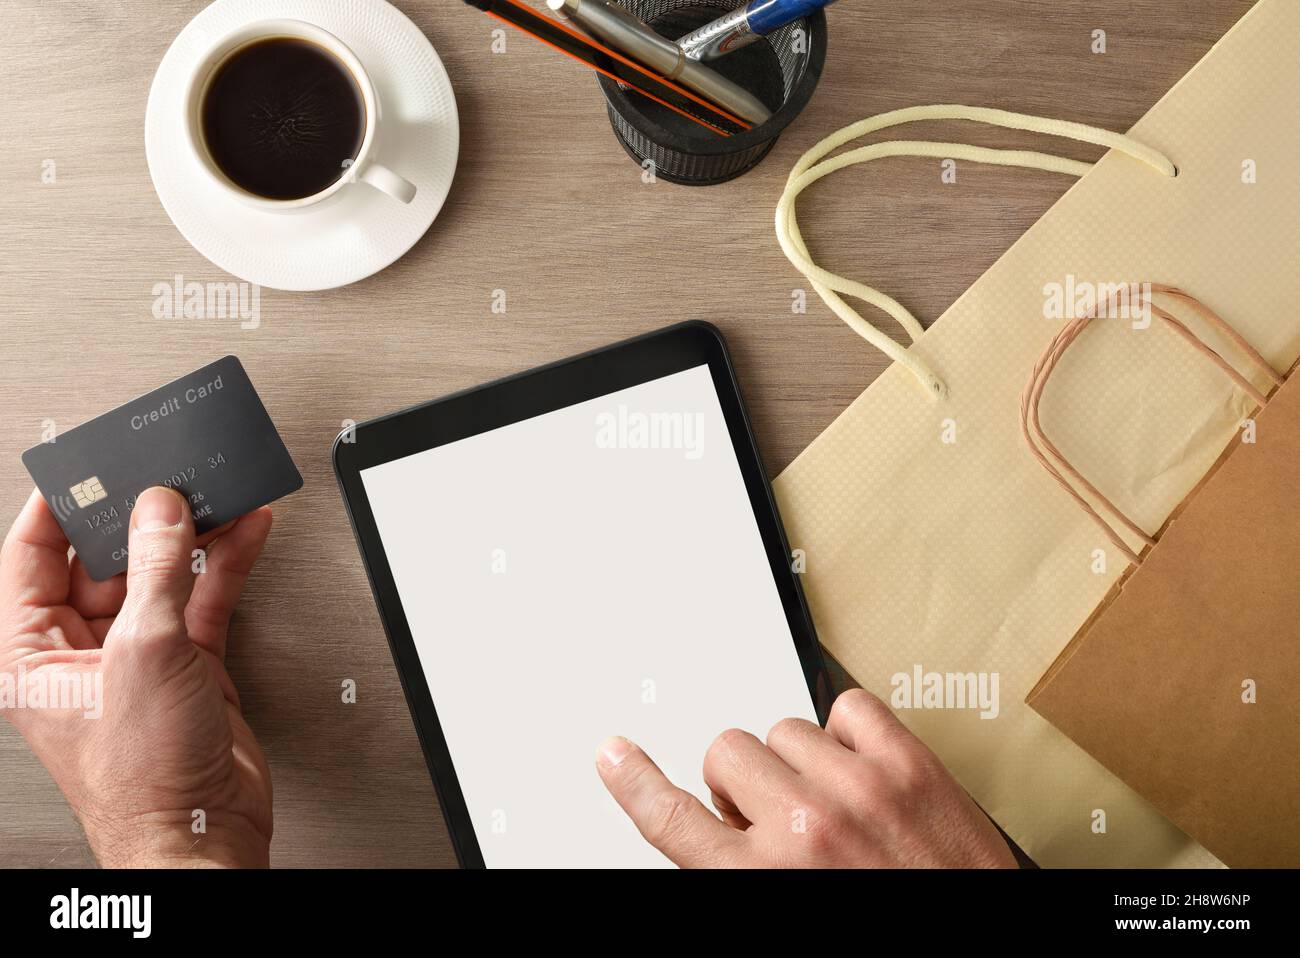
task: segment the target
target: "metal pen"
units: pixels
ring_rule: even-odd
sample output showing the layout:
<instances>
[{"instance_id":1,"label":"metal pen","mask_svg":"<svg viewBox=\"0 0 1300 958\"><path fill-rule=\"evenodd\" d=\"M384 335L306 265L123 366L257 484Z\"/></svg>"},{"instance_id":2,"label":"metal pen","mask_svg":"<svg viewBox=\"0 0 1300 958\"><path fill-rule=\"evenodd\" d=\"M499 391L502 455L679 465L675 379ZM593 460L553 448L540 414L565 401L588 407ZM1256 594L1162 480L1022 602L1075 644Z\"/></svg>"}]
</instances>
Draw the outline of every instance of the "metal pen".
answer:
<instances>
[{"instance_id":1,"label":"metal pen","mask_svg":"<svg viewBox=\"0 0 1300 958\"><path fill-rule=\"evenodd\" d=\"M753 94L693 59L688 58L674 42L666 39L626 10L607 0L546 0L550 9L571 18L596 37L716 103L721 107L754 124L761 123L771 117L771 111Z\"/></svg>"},{"instance_id":2,"label":"metal pen","mask_svg":"<svg viewBox=\"0 0 1300 958\"><path fill-rule=\"evenodd\" d=\"M829 5L835 0L752 0L748 4L733 11L680 38L676 43L687 58L699 61L710 61L752 43L760 37Z\"/></svg>"},{"instance_id":3,"label":"metal pen","mask_svg":"<svg viewBox=\"0 0 1300 958\"><path fill-rule=\"evenodd\" d=\"M464 0L467 4L500 21L506 23L617 83L635 90L685 118L721 136L730 136L750 128L751 124L695 92L567 25L542 15L520 0Z\"/></svg>"}]
</instances>

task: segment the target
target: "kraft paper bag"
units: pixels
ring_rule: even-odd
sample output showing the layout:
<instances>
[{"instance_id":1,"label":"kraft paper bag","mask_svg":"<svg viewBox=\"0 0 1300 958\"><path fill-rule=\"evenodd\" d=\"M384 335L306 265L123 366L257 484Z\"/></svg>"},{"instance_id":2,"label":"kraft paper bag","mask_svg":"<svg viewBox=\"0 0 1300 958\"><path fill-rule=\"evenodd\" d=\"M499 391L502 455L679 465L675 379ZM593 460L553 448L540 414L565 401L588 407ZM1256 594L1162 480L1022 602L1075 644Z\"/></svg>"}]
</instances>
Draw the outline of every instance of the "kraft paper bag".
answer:
<instances>
[{"instance_id":1,"label":"kraft paper bag","mask_svg":"<svg viewBox=\"0 0 1300 958\"><path fill-rule=\"evenodd\" d=\"M1025 376L1061 324L1045 317L1045 291L1079 283L1149 280L1187 287L1233 323L1276 369L1289 369L1300 353L1300 175L1300 128L1294 109L1300 94L1300 2L1263 0L1128 133L1174 160L1178 177L1160 177L1132 157L1110 152L992 267L912 347L949 387L946 399L931 401L899 363L890 367L778 477L774 485L793 548L804 551L804 587L824 646L863 686L895 704L900 716L940 757L979 803L1031 857L1045 866L1207 866L1218 861L1023 700L1124 572L1126 560L1022 448L1016 412ZM1251 404L1219 371L1157 324L1138 337L1112 323L1079 341L1043 403L1043 420L1056 424L1053 439L1083 473L1148 530L1156 529L1211 468ZM951 695L903 696L917 670L941 681L971 675L991 693L996 675L997 709L959 707Z\"/></svg>"},{"instance_id":2,"label":"kraft paper bag","mask_svg":"<svg viewBox=\"0 0 1300 958\"><path fill-rule=\"evenodd\" d=\"M1030 692L1028 703L1225 863L1233 867L1300 867L1300 830L1294 821L1300 806L1300 606L1297 576L1300 565L1300 379L1282 384L1261 411L1245 422L1207 477L1174 513L1149 550L1133 557L1134 565ZM1095 522L1115 523L1097 512Z\"/></svg>"}]
</instances>

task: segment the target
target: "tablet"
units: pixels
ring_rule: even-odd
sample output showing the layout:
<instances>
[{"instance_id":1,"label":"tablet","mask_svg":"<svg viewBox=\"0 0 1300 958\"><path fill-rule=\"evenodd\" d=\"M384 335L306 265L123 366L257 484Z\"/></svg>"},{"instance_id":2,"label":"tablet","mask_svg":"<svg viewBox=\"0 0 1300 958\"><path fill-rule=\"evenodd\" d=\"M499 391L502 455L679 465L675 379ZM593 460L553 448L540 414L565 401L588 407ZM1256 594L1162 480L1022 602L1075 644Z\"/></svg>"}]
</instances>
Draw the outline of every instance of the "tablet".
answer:
<instances>
[{"instance_id":1,"label":"tablet","mask_svg":"<svg viewBox=\"0 0 1300 958\"><path fill-rule=\"evenodd\" d=\"M821 656L721 334L709 324L692 321L358 425L334 443L336 472L395 661L459 860L465 867L651 866L669 864L640 834L606 791L595 769L595 750L610 735L624 735L642 746L672 780L710 804L701 766L709 743L726 728L741 727L761 737L786 715L824 723L831 695Z\"/></svg>"}]
</instances>

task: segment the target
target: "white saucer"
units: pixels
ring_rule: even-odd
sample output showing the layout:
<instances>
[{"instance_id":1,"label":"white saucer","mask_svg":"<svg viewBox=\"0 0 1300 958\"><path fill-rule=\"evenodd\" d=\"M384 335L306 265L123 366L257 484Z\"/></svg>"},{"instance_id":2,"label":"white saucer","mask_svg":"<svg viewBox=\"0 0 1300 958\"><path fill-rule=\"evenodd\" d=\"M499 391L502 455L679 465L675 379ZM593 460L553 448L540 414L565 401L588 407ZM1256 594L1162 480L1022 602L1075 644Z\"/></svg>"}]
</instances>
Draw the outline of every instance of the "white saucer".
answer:
<instances>
[{"instance_id":1,"label":"white saucer","mask_svg":"<svg viewBox=\"0 0 1300 958\"><path fill-rule=\"evenodd\" d=\"M215 0L182 30L163 57L150 90L145 125L147 162L155 189L172 222L195 249L219 267L248 282L271 288L302 291L326 289L353 283L385 268L410 249L428 229L442 206L454 176L460 137L455 99L447 73L427 38L404 14L382 0ZM417 195L408 206L363 183L350 184L329 202L289 214L260 211L231 198L206 179L197 159L184 147L182 98L191 64L216 40L250 20L292 18L311 22L339 37L361 60L376 87L381 105L380 160L417 187Z\"/></svg>"}]
</instances>

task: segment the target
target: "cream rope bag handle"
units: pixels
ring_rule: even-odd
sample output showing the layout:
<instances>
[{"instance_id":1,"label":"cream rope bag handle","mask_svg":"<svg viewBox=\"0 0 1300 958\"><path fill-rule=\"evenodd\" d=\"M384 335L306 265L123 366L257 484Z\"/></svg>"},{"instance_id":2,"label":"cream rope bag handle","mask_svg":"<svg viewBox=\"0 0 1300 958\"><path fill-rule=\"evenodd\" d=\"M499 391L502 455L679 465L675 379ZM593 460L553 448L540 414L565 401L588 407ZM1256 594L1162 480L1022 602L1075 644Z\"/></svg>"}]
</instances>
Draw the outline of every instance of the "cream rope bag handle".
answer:
<instances>
[{"instance_id":1,"label":"cream rope bag handle","mask_svg":"<svg viewBox=\"0 0 1300 958\"><path fill-rule=\"evenodd\" d=\"M817 180L848 166L897 155L960 159L989 164L1021 167L1084 176L1093 165L1035 151L989 149L965 144L925 141L888 141L859 147L825 160L821 159L852 140L892 126L927 120L958 119L1063 137L1116 149L1146 163L1166 177L1177 176L1177 170L1166 156L1124 135L1086 125L987 108L952 105L930 105L902 109L873 116L841 129L807 151L793 167L775 212L775 225L778 242L790 262L807 278L823 301L858 334L892 359L908 368L934 400L946 397L947 387L925 362L865 319L842 298L842 294L862 300L894 317L914 342L925 332L915 317L896 300L868 285L845 278L819 267L812 259L797 222L794 203L801 192Z\"/></svg>"}]
</instances>

